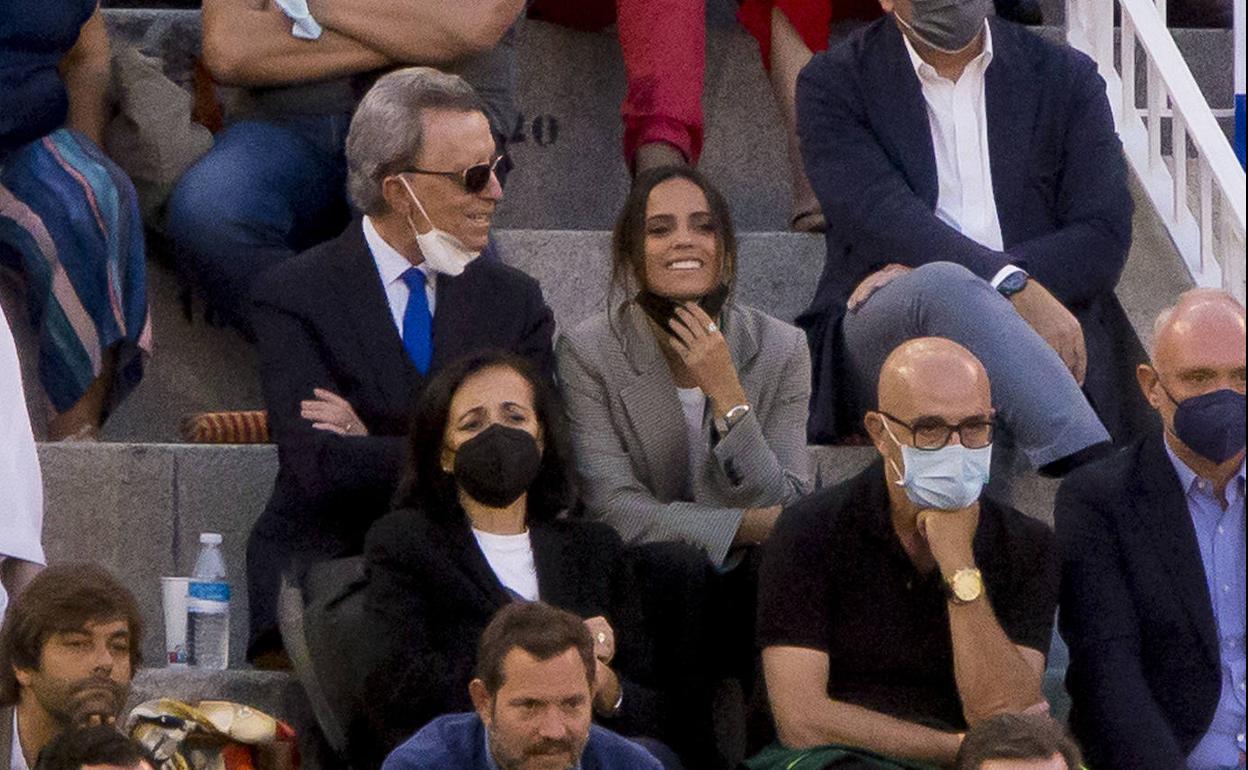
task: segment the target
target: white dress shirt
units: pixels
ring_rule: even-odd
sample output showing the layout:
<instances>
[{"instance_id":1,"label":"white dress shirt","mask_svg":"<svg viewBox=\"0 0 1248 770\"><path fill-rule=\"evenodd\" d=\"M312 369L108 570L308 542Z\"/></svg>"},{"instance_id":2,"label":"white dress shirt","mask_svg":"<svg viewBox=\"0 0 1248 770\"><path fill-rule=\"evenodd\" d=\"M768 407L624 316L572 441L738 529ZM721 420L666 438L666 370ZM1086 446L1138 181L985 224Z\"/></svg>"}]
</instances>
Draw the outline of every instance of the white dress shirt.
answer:
<instances>
[{"instance_id":1,"label":"white dress shirt","mask_svg":"<svg viewBox=\"0 0 1248 770\"><path fill-rule=\"evenodd\" d=\"M370 218L366 215L363 219L364 237L373 257L383 285L392 317L401 337L403 333L403 321L410 293L409 288L401 277L412 265L410 261L386 242L377 231ZM434 315L436 307L436 273L429 270L423 263L416 268L426 275L425 288L430 314Z\"/></svg>"},{"instance_id":2,"label":"white dress shirt","mask_svg":"<svg viewBox=\"0 0 1248 770\"><path fill-rule=\"evenodd\" d=\"M994 194L988 138L985 87L987 69L994 58L990 26L985 21L983 50L966 67L956 83L942 76L919 56L908 38L903 33L903 40L921 86L931 131L938 181L937 217L967 237L990 249L1002 250L1003 241ZM1004 267L991 279L994 287L1018 269L1012 265Z\"/></svg>"},{"instance_id":3,"label":"white dress shirt","mask_svg":"<svg viewBox=\"0 0 1248 770\"><path fill-rule=\"evenodd\" d=\"M40 467L25 401L16 346L5 315L0 310L0 564L8 557L41 564L45 561L41 540L43 513L43 494ZM7 603L4 587L0 584L0 623Z\"/></svg>"},{"instance_id":4,"label":"white dress shirt","mask_svg":"<svg viewBox=\"0 0 1248 770\"><path fill-rule=\"evenodd\" d=\"M11 770L30 770L22 751L19 730L16 707L13 709L12 744L10 758L10 766Z\"/></svg>"}]
</instances>

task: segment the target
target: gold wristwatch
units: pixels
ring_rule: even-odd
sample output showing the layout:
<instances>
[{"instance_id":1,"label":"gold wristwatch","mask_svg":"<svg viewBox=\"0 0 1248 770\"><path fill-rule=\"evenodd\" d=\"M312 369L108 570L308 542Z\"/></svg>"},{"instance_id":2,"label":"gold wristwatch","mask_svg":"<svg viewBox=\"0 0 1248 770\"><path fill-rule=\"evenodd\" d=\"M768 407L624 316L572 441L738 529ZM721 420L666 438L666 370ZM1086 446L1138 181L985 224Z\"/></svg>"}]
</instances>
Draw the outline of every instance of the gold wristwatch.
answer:
<instances>
[{"instance_id":1,"label":"gold wristwatch","mask_svg":"<svg viewBox=\"0 0 1248 770\"><path fill-rule=\"evenodd\" d=\"M984 587L982 576L980 570L972 567L956 570L951 577L945 579L946 591L950 602L957 605L963 605L971 603L977 600L982 596Z\"/></svg>"}]
</instances>

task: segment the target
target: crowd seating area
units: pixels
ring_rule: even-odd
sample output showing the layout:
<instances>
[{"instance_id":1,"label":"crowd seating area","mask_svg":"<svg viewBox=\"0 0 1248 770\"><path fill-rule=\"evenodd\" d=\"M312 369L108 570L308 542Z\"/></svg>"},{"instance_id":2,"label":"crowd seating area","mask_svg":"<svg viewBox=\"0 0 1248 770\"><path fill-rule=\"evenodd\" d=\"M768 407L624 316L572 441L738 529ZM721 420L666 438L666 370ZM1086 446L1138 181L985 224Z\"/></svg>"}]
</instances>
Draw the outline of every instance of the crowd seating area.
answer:
<instances>
[{"instance_id":1,"label":"crowd seating area","mask_svg":"<svg viewBox=\"0 0 1248 770\"><path fill-rule=\"evenodd\" d=\"M133 590L150 625L143 654L154 666L136 678L134 703L161 694L193 700L210 695L250 703L306 729L313 721L297 683L287 674L245 670L242 660L247 628L244 557L247 533L267 501L278 465L274 446L196 446L176 443L183 415L206 410L262 408L255 353L234 331L206 324L196 304L187 318L179 280L167 255L156 248L149 257L149 287L156 348L144 381L105 424L103 444L41 444L40 453L47 504L43 536L50 562L90 559L108 568ZM624 85L618 47L611 33L582 33L531 21L522 26L519 40L518 99L522 113L510 150L517 162L495 221L496 239L505 260L537 278L561 328L567 328L604 306L609 257L609 227L628 189L629 177L620 160L618 108ZM822 237L787 232L790 186L783 128L753 41L733 20L733 2L709 2L708 64L704 102L707 118L706 149L700 167L726 195L741 234L739 299L790 323L810 300L823 264L825 246ZM231 670L222 672L162 670L159 576L189 573L202 531L221 532L233 587ZM1137 189L1132 251L1117 292L1135 330L1143 336L1157 314L1192 282L1155 211ZM134 45L159 59L173 81L187 85L200 44L197 10L115 8L106 12L114 43ZM1213 105L1231 92L1231 35L1226 30L1178 30L1174 36ZM875 453L870 447L810 447L820 487L843 480L863 468ZM1051 523L1055 482L1027 473L1000 489L1020 510ZM1056 639L1045 690L1059 714L1067 701L1060 685L1066 656ZM1062 4L1046 1L1046 36L1061 39ZM0 302L11 318L21 299L0 279ZM319 769L315 750L305 754L304 768Z\"/></svg>"}]
</instances>

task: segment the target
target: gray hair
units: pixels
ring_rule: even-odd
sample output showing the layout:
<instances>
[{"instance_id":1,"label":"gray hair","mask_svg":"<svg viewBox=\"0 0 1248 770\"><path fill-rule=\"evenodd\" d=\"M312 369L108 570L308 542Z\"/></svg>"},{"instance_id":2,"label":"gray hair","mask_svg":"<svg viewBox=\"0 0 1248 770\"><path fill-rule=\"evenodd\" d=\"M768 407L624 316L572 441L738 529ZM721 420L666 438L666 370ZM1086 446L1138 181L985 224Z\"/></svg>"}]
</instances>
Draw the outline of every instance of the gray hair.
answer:
<instances>
[{"instance_id":1,"label":"gray hair","mask_svg":"<svg viewBox=\"0 0 1248 770\"><path fill-rule=\"evenodd\" d=\"M410 67L393 71L379 78L362 99L352 119L346 143L347 187L350 201L361 214L383 213L387 208L381 189L382 179L410 167L423 145L422 112L429 109L445 109L460 112L484 112L483 103L471 86L458 76L427 67Z\"/></svg>"}]
</instances>

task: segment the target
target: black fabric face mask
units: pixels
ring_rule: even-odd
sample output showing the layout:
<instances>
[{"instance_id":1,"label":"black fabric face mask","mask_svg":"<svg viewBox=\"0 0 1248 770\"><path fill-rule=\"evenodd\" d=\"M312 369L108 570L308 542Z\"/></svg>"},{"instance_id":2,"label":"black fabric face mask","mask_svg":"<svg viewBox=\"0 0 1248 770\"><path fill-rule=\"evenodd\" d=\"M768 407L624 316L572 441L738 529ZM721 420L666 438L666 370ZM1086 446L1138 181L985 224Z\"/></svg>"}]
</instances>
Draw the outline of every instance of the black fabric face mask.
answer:
<instances>
[{"instance_id":1,"label":"black fabric face mask","mask_svg":"<svg viewBox=\"0 0 1248 770\"><path fill-rule=\"evenodd\" d=\"M683 303L654 293L644 289L636 295L635 300L648 317L665 330L670 330L669 324L676 317L676 311ZM712 291L698 300L698 304L707 314L713 320L718 318L726 302L730 288L725 284L720 284Z\"/></svg>"},{"instance_id":2,"label":"black fabric face mask","mask_svg":"<svg viewBox=\"0 0 1248 770\"><path fill-rule=\"evenodd\" d=\"M535 438L524 430L494 424L461 445L455 455L453 474L457 485L473 499L487 506L501 508L508 506L525 493L540 471L541 455Z\"/></svg>"}]
</instances>

